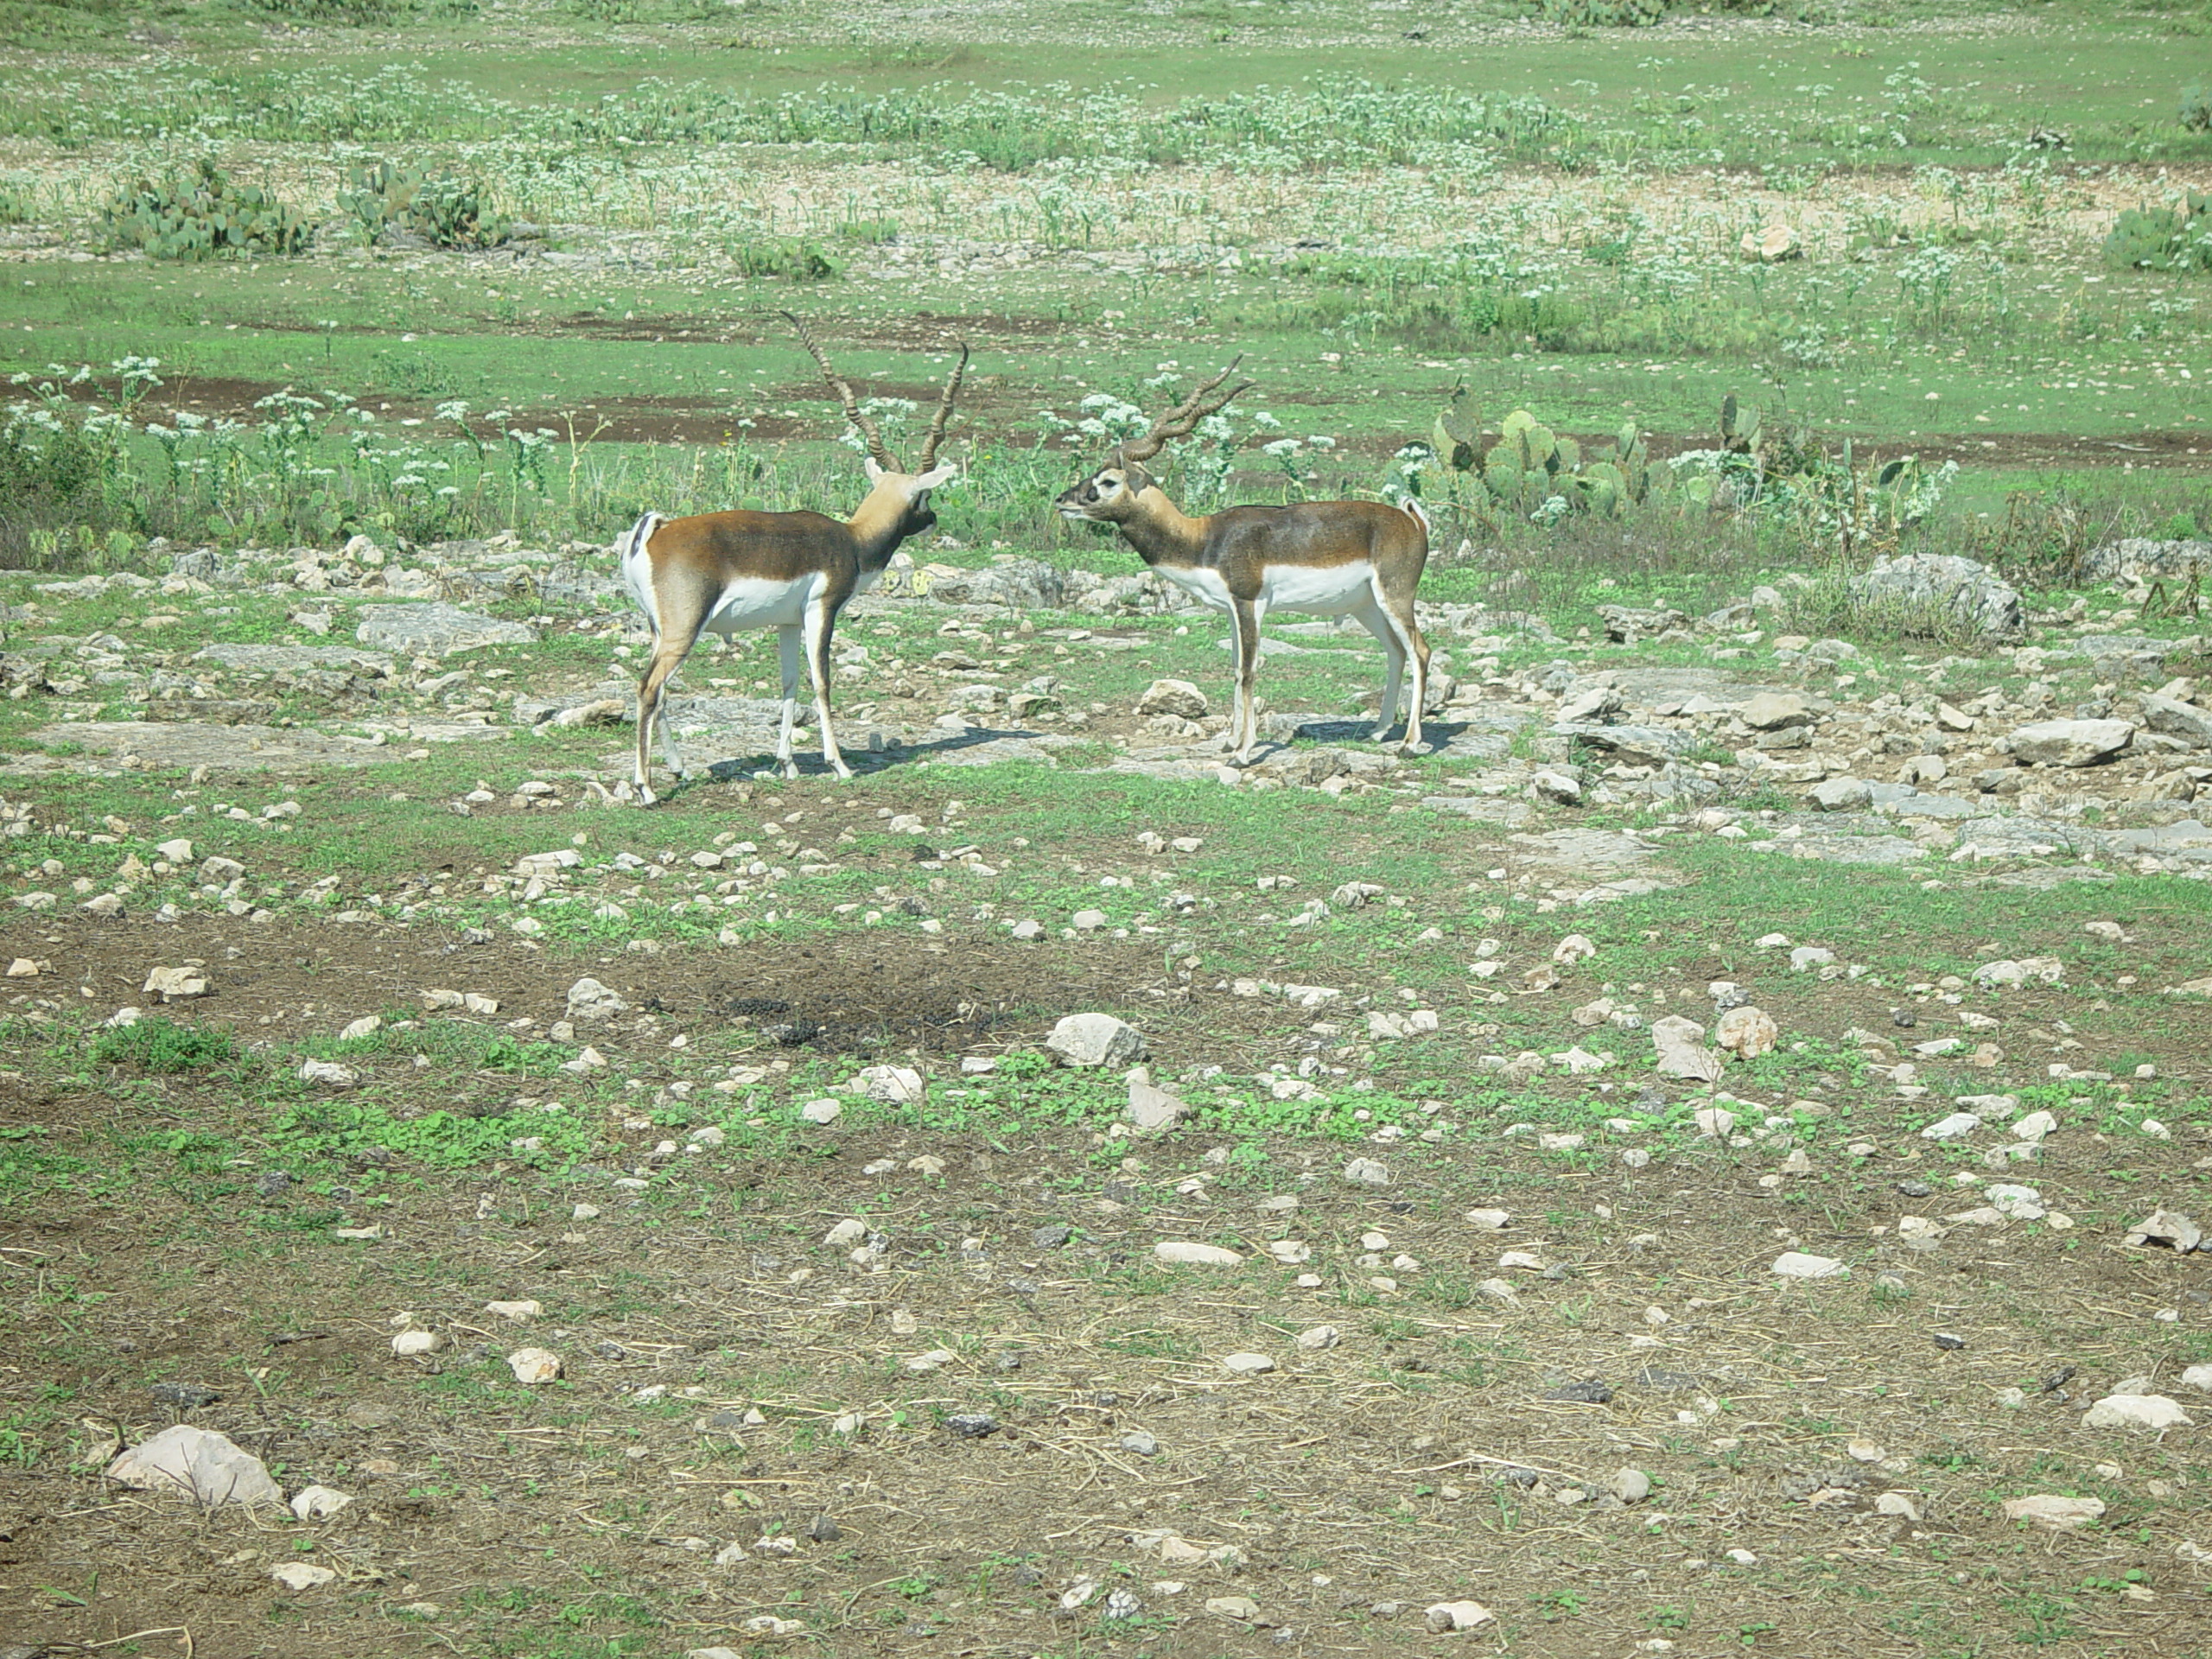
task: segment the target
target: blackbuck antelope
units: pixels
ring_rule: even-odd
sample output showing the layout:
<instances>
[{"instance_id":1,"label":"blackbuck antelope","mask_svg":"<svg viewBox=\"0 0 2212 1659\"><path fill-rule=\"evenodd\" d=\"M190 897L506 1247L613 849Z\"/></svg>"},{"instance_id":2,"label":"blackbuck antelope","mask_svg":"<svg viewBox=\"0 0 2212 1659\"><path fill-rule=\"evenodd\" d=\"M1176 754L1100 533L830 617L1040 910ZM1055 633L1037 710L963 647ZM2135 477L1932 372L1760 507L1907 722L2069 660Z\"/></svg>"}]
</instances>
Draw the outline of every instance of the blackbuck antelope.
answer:
<instances>
[{"instance_id":1,"label":"blackbuck antelope","mask_svg":"<svg viewBox=\"0 0 2212 1659\"><path fill-rule=\"evenodd\" d=\"M841 778L852 776L835 740L829 702L831 639L838 616L849 601L872 588L904 540L934 525L928 493L957 475L957 465L935 463L969 358L963 341L924 440L918 467L909 472L891 454L880 429L797 316L785 313L867 445L868 493L846 523L813 512L728 511L671 519L648 512L626 536L620 550L622 577L653 631L652 652L638 694L635 781L641 802L651 805L650 741L658 718L671 772L680 779L685 772L664 709L667 684L705 630L728 636L744 630L775 628L779 637L783 702L776 757L788 777L798 775L791 751L803 651L811 677L823 760Z\"/></svg>"},{"instance_id":2,"label":"blackbuck antelope","mask_svg":"<svg viewBox=\"0 0 2212 1659\"><path fill-rule=\"evenodd\" d=\"M1428 552L1429 520L1410 499L1402 509L1368 500L1341 500L1278 506L1237 506L1195 518L1181 512L1141 465L1254 384L1245 380L1214 396L1237 365L1233 362L1140 436L1119 446L1113 461L1060 495L1057 505L1065 518L1112 523L1151 569L1207 606L1230 613L1233 623L1236 683L1227 743L1238 764L1248 764L1259 732L1254 682L1260 654L1261 623L1273 609L1354 617L1374 635L1385 650L1388 671L1375 741L1383 740L1395 721L1406 664L1413 661L1411 697L1402 749L1419 747L1429 651L1415 621L1414 596Z\"/></svg>"}]
</instances>

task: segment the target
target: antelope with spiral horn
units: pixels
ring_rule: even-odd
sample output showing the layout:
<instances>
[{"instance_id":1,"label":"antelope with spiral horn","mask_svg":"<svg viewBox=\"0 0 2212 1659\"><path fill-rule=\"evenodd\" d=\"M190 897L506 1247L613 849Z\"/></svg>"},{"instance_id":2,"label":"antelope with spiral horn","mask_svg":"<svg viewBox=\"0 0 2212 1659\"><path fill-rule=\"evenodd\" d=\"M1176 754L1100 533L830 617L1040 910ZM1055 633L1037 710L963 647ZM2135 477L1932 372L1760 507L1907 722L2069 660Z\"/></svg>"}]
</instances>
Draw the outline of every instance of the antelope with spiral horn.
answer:
<instances>
[{"instance_id":1,"label":"antelope with spiral horn","mask_svg":"<svg viewBox=\"0 0 2212 1659\"><path fill-rule=\"evenodd\" d=\"M670 771L680 779L685 772L664 709L667 684L704 631L727 636L752 628L778 631L783 704L776 758L788 778L798 775L792 750L802 657L810 675L823 760L842 779L853 775L836 745L830 709L830 644L837 619L848 602L873 588L905 539L927 531L937 521L928 504L930 492L957 475L957 465L936 461L970 356L963 341L925 436L918 467L909 471L891 454L879 429L798 315L784 313L866 444L868 492L845 522L813 512L728 511L675 518L648 512L625 537L619 550L621 577L652 626L652 649L638 694L635 783L641 803L652 805L649 742L658 721Z\"/></svg>"},{"instance_id":2,"label":"antelope with spiral horn","mask_svg":"<svg viewBox=\"0 0 2212 1659\"><path fill-rule=\"evenodd\" d=\"M1261 623L1273 609L1352 617L1373 633L1386 652L1387 677L1374 741L1382 741L1394 723L1406 666L1412 663L1411 696L1402 751L1419 749L1429 651L1415 621L1415 594L1428 554L1429 519L1410 498L1402 507L1361 499L1234 507L1197 518L1183 514L1142 465L1255 384L1246 379L1219 393L1241 357L1134 439L1119 445L1113 460L1060 495L1057 505L1065 518L1113 524L1148 566L1166 580L1232 620L1236 681L1227 743L1237 765L1248 765L1259 732L1254 683L1260 652Z\"/></svg>"}]
</instances>

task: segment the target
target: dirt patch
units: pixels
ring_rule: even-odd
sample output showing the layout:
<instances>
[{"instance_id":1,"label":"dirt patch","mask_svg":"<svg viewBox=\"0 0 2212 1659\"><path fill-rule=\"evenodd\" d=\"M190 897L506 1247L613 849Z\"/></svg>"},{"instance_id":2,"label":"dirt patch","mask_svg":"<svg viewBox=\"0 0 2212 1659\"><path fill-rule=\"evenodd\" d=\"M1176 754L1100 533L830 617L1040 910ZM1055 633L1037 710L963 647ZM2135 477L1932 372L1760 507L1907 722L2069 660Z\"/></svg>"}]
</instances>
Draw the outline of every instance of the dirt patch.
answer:
<instances>
[{"instance_id":1,"label":"dirt patch","mask_svg":"<svg viewBox=\"0 0 2212 1659\"><path fill-rule=\"evenodd\" d=\"M1889 434L1835 434L1832 448L1850 437L1857 454L1868 462L1910 453L1936 462L2005 468L2130 463L2137 467L2212 472L2212 433L2181 428L2106 437L2058 433L1936 434L1904 442ZM518 409L512 419L517 427L543 426L611 442L723 444L740 437L753 444L821 436L831 423L834 409L796 421L773 412L744 412L705 400L639 396L603 398L564 408ZM314 387L312 375L282 383L215 377L174 380L144 406L149 417L184 410L212 418L258 419L256 403L275 391ZM971 379L961 402L960 425L979 430L1003 430L1033 415L1039 397L989 389ZM943 382L917 379L855 383L861 395L902 397L933 408ZM914 329L860 336L874 346L942 352L947 344L944 328L925 329L918 317ZM1712 433L1646 434L1647 447L1655 461L1715 445ZM392 418L431 418L437 399L379 393L372 407ZM819 383L794 381L756 394L764 403L802 406L823 404ZM1394 454L1404 434L1346 438L1336 452L1375 461ZM1338 406L1338 399L1305 397L1288 389L1270 397L1275 404L1325 409ZM654 340L690 337L687 332L657 331L613 336ZM1593 445L1613 435L1592 432L1581 440ZM1032 337L1014 327L1009 337Z\"/></svg>"}]
</instances>

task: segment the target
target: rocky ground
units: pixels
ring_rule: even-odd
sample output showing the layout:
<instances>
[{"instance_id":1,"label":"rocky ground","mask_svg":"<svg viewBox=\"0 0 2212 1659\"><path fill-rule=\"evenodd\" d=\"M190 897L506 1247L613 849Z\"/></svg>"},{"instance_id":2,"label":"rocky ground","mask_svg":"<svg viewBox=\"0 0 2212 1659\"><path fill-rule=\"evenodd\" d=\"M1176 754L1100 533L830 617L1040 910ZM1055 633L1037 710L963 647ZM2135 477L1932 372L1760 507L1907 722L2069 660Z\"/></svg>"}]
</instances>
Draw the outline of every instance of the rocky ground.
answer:
<instances>
[{"instance_id":1,"label":"rocky ground","mask_svg":"<svg viewBox=\"0 0 2212 1659\"><path fill-rule=\"evenodd\" d=\"M905 567L840 632L839 729L860 777L772 774L772 645L701 651L677 714L697 777L651 812L629 804L627 696L643 638L595 548L177 553L169 575L10 582L0 718L7 1052L0 1070L0 1561L15 1643L223 1654L482 1653L1454 1651L1468 1641L1546 1654L2188 1652L2202 1644L2212 1537L2196 1426L2212 1410L2212 1294L2196 1263L2212 1149L2204 949L2212 730L2202 639L2161 602L2188 544L2116 547L2079 594L2031 602L1963 562L1897 561L1863 607L1954 607L1974 640L1942 652L1795 632L1788 578L1703 619L1622 605L1581 621L1438 604L1429 753L1404 758L1368 739L1380 653L1323 622L1271 627L1259 763L1224 766L1222 628L1143 582L1024 561Z\"/></svg>"}]
</instances>

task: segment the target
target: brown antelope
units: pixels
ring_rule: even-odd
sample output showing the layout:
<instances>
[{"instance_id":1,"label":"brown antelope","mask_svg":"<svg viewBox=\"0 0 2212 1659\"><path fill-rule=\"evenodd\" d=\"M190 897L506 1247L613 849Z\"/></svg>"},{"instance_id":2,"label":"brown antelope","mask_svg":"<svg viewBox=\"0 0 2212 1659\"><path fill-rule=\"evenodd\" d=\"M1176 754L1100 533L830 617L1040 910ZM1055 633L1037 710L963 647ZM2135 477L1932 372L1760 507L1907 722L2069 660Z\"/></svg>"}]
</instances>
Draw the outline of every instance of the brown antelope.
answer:
<instances>
[{"instance_id":1,"label":"brown antelope","mask_svg":"<svg viewBox=\"0 0 2212 1659\"><path fill-rule=\"evenodd\" d=\"M1427 557L1429 520L1412 499L1400 508L1365 500L1341 500L1276 506L1238 506L1193 518L1182 513L1141 465L1254 384L1248 379L1211 397L1237 365L1234 361L1139 437L1119 445L1114 460L1058 498L1063 518L1114 524L1148 566L1174 585L1232 619L1236 678L1227 744L1238 765L1249 764L1258 727L1254 686L1263 619L1271 608L1352 617L1371 632L1385 650L1388 671L1375 741L1383 740L1395 721L1406 664L1413 662L1411 698L1402 750L1419 748L1429 650L1415 622L1415 592Z\"/></svg>"},{"instance_id":2,"label":"brown antelope","mask_svg":"<svg viewBox=\"0 0 2212 1659\"><path fill-rule=\"evenodd\" d=\"M834 738L829 701L830 642L838 615L851 600L873 588L903 541L934 525L928 493L957 475L957 465L935 463L969 358L964 341L925 437L918 468L906 471L888 450L880 429L797 316L785 313L867 446L868 493L846 523L814 512L728 511L671 519L652 512L642 517L620 545L621 576L652 627L652 650L638 695L635 782L641 803L652 805L649 741L658 719L670 770L679 780L686 774L664 709L667 683L705 630L726 636L747 629L777 629L782 680L781 728L775 756L788 778L798 775L791 749L803 649L810 672L823 760L842 778L852 776Z\"/></svg>"}]
</instances>

